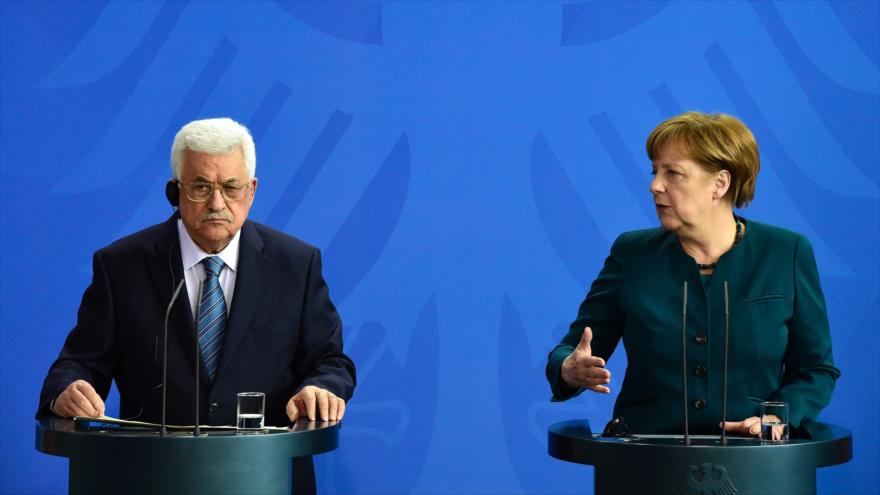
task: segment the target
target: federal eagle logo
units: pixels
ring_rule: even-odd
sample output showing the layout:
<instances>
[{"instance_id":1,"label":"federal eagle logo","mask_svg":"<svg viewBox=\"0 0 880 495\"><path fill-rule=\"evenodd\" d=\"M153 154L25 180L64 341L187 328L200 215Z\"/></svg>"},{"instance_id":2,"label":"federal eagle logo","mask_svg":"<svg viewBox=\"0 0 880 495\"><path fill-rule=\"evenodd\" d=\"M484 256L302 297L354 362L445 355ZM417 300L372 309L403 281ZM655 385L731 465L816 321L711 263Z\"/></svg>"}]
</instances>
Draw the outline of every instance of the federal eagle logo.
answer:
<instances>
[{"instance_id":1,"label":"federal eagle logo","mask_svg":"<svg viewBox=\"0 0 880 495\"><path fill-rule=\"evenodd\" d=\"M683 482L681 491L682 495L736 495L738 491L733 484L728 475L726 468L722 465L716 465L709 463L704 463L697 466L690 466Z\"/></svg>"}]
</instances>

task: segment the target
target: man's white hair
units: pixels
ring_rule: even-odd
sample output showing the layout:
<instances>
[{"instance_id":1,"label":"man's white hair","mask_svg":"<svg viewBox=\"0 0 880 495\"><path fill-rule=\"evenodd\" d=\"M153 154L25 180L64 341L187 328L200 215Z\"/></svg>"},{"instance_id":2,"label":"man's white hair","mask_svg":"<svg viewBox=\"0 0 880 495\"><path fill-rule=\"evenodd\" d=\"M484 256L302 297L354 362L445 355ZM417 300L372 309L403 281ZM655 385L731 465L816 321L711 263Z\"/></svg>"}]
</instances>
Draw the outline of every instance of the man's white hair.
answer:
<instances>
[{"instance_id":1,"label":"man's white hair","mask_svg":"<svg viewBox=\"0 0 880 495\"><path fill-rule=\"evenodd\" d=\"M212 154L226 154L238 148L242 151L245 166L249 180L255 177L256 158L254 141L247 128L243 125L229 118L213 118L193 121L183 126L176 135L171 150L171 170L174 178L179 181L182 174L184 162L184 155L186 150Z\"/></svg>"}]
</instances>

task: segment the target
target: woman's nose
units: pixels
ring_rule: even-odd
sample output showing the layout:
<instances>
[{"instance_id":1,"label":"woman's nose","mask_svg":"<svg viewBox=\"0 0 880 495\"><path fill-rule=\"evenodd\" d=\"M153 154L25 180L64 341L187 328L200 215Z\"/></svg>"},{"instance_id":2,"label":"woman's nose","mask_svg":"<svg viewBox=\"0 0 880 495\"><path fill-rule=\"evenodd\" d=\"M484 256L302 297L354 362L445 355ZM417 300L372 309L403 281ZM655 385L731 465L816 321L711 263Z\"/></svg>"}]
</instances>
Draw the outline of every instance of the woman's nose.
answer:
<instances>
[{"instance_id":1,"label":"woman's nose","mask_svg":"<svg viewBox=\"0 0 880 495\"><path fill-rule=\"evenodd\" d=\"M649 186L649 191L655 194L662 192L663 188L662 187L662 183L659 177L655 175L652 180Z\"/></svg>"}]
</instances>

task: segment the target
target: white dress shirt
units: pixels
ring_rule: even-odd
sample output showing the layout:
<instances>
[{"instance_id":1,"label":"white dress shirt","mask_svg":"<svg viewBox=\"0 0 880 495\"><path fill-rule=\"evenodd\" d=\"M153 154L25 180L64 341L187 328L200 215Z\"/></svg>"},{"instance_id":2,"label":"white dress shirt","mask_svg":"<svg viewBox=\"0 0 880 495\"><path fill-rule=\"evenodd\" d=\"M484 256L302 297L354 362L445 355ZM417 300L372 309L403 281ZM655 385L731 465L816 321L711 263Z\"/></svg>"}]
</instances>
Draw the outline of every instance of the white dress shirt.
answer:
<instances>
[{"instance_id":1,"label":"white dress shirt","mask_svg":"<svg viewBox=\"0 0 880 495\"><path fill-rule=\"evenodd\" d=\"M196 321L196 310L200 287L205 278L205 271L201 263L204 258L217 255L225 264L219 276L219 283L225 299L228 317L231 307L235 283L241 230L238 231L230 242L222 251L213 255L205 252L192 240L182 220L178 219L177 225L182 261L190 305L194 321Z\"/></svg>"}]
</instances>

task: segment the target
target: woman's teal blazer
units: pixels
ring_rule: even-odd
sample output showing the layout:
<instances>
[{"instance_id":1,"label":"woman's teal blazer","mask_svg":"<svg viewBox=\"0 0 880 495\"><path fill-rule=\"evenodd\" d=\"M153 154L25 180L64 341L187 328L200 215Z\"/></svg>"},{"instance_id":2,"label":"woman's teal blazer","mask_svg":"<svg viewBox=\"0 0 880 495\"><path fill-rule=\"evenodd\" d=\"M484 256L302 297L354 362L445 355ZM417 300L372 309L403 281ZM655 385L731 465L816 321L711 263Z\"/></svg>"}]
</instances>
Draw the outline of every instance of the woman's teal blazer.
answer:
<instances>
[{"instance_id":1,"label":"woman's teal blazer","mask_svg":"<svg viewBox=\"0 0 880 495\"><path fill-rule=\"evenodd\" d=\"M561 363L574 349L587 325L593 330L592 353L607 361L622 338L628 364L614 409L636 433L683 433L682 324L683 283L687 281L686 353L689 425L691 433L718 433L721 416L725 310L724 285L727 281L729 302L728 422L759 415L759 402L767 400L781 400L790 403L790 424L795 428L807 425L829 402L839 371L833 364L828 318L812 246L804 236L750 220L743 239L719 259L713 275L702 277L694 260L683 251L676 236L659 228L625 233L616 240L602 270L589 291L565 339L549 354L546 372L555 400L564 400L579 394L583 390L570 388L560 380ZM619 382L612 376L612 387Z\"/></svg>"}]
</instances>

